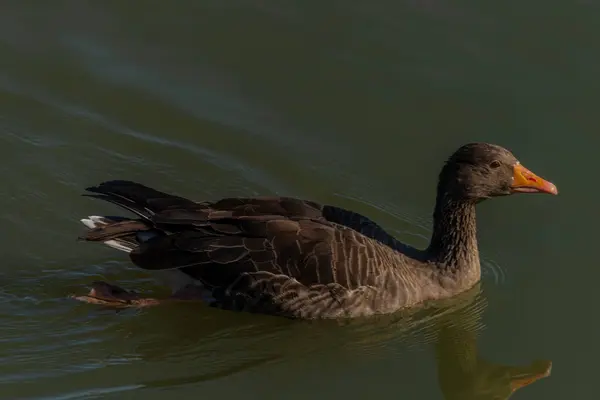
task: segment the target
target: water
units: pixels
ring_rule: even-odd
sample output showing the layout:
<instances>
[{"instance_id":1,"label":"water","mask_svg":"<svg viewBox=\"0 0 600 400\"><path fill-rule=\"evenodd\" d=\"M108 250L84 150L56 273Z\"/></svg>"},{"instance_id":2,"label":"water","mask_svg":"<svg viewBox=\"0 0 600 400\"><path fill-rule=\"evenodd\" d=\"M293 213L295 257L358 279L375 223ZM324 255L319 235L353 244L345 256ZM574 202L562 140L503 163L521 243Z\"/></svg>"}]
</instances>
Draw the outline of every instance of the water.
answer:
<instances>
[{"instance_id":1,"label":"water","mask_svg":"<svg viewBox=\"0 0 600 400\"><path fill-rule=\"evenodd\" d=\"M536 360L552 361L552 375L516 392L512 399L596 398L599 322L595 312L600 274L594 249L599 220L596 155L599 144L599 6L593 1L564 2L358 1L302 2L298 1L104 2L55 1L50 4L24 0L4 3L0 15L0 143L2 262L0 269L0 399L154 399L172 395L184 398L338 398L483 399L506 398L510 382L501 374L518 365L538 371L549 364L530 364ZM133 268L122 254L100 246L76 242L82 216L115 212L115 207L78 196L84 187L109 179L130 179L196 199L265 194L293 195L350 208L372 217L404 241L424 247L429 237L436 176L442 162L457 146L472 140L497 142L513 150L525 166L558 185L559 197L522 195L488 202L478 208L479 235L484 269L481 287L441 309L344 323L304 323L182 305L116 312L73 302L67 296L84 292L91 281L102 279L142 291L161 291L147 275Z\"/></svg>"}]
</instances>

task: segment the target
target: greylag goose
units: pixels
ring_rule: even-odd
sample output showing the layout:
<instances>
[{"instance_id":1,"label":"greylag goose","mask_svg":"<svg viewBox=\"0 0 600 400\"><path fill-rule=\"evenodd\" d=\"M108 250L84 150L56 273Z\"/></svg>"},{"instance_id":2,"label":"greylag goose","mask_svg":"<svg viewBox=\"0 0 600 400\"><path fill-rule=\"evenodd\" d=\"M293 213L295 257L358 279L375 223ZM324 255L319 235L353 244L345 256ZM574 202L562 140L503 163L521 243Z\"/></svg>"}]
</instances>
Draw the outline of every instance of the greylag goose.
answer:
<instances>
[{"instance_id":1,"label":"greylag goose","mask_svg":"<svg viewBox=\"0 0 600 400\"><path fill-rule=\"evenodd\" d=\"M135 182L120 180L108 181L86 189L90 193L85 195L113 203L135 214L136 218L93 216L81 220L89 229L79 238L84 241L101 242L113 248L127 252L132 263L144 270L162 272L173 292L167 299L147 298L104 282L95 282L88 295L75 297L81 301L112 306L147 306L175 300L199 300L217 308L308 319L323 318L348 318L395 312L400 309L454 296L470 288L480 280L481 272L476 233L476 204L486 199L518 193L558 193L556 186L525 168L510 151L497 145L485 143L470 143L461 147L450 156L439 174L430 245L423 250L401 243L368 217L331 205L322 205L312 201L286 197L227 198L212 202L198 202L158 191Z\"/></svg>"}]
</instances>

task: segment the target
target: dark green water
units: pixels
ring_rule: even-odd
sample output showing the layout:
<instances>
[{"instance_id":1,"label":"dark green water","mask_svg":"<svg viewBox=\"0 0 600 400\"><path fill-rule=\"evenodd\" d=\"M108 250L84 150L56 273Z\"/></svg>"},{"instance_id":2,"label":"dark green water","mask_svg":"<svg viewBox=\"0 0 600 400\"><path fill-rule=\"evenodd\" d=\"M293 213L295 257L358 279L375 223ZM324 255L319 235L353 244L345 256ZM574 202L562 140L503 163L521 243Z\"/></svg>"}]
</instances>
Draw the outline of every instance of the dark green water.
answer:
<instances>
[{"instance_id":1,"label":"dark green water","mask_svg":"<svg viewBox=\"0 0 600 400\"><path fill-rule=\"evenodd\" d=\"M3 1L0 16L0 251L0 399L144 399L181 398L340 399L495 399L508 389L507 380L489 372L497 365L527 365L537 359L553 361L552 375L514 393L513 399L590 399L598 397L597 366L600 323L596 308L600 275L595 245L600 219L597 206L600 105L600 7L592 1L496 2L426 0L400 1L227 1L44 2ZM437 173L444 159L459 145L473 140L494 142L510 148L528 168L557 184L560 196L517 196L487 202L478 209L479 236L484 268L481 289L449 309L349 323L305 323L212 310L188 305L116 313L70 300L67 295L86 292L86 284L101 278L137 290L157 290L153 279L129 265L123 252L75 241L82 228L80 217L117 211L114 207L78 196L84 187L109 179L131 179L198 200L241 195L277 194L298 196L348 207L372 217L404 241L423 247L428 241ZM486 362L469 364L477 355Z\"/></svg>"}]
</instances>

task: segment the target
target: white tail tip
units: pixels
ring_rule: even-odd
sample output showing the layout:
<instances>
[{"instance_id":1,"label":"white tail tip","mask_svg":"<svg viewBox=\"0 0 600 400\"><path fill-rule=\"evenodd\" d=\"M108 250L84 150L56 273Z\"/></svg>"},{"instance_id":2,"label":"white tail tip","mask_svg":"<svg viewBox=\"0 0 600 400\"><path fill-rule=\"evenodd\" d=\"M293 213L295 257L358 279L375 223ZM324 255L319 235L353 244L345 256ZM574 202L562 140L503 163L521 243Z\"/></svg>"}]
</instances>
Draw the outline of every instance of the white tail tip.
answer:
<instances>
[{"instance_id":1,"label":"white tail tip","mask_svg":"<svg viewBox=\"0 0 600 400\"><path fill-rule=\"evenodd\" d=\"M101 225L107 225L107 221L104 217L98 216L88 216L88 218L85 218L80 220L84 225L90 229L93 229Z\"/></svg>"},{"instance_id":2,"label":"white tail tip","mask_svg":"<svg viewBox=\"0 0 600 400\"><path fill-rule=\"evenodd\" d=\"M107 225L110 221L104 217L98 216L89 216L80 220L87 228L92 229L100 226ZM132 251L134 247L130 247L118 242L117 240L110 240L102 242L106 245L117 250L123 251L128 253Z\"/></svg>"}]
</instances>

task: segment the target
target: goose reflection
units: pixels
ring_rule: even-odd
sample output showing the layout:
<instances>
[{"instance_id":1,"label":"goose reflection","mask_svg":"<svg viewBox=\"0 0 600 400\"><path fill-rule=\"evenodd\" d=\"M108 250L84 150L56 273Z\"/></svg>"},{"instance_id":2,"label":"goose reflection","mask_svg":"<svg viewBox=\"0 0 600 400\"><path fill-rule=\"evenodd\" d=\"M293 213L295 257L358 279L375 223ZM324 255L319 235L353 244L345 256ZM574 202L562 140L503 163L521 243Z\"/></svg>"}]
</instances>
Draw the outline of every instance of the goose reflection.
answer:
<instances>
[{"instance_id":1,"label":"goose reflection","mask_svg":"<svg viewBox=\"0 0 600 400\"><path fill-rule=\"evenodd\" d=\"M433 345L435 354L438 384L445 400L507 400L518 390L550 375L553 362L545 360L535 360L526 365L505 365L484 359L478 348L477 339L483 328L482 318L487 305L487 299L483 295L480 284L475 287L459 296L445 301L432 303L428 309L395 314L378 318L375 324L372 319L360 321L351 321L346 324L358 337L352 343L354 347L381 346L386 348L386 353L390 351L389 343L398 341L407 342L420 335L424 337L419 343ZM407 348L405 344L397 347Z\"/></svg>"},{"instance_id":2,"label":"goose reflection","mask_svg":"<svg viewBox=\"0 0 600 400\"><path fill-rule=\"evenodd\" d=\"M325 356L337 357L348 355L358 363L369 363L382 354L401 359L392 352L404 353L410 341L419 336L418 343L434 347L438 384L445 400L507 400L518 390L550 375L552 365L551 361L533 361L527 365L505 365L484 359L478 348L477 340L482 328L482 318L487 301L477 286L470 292L444 303L417 312L413 311L386 316L344 321L327 321L307 322L246 313L225 312L204 307L200 310L191 304L157 308L142 317L122 321L119 330L128 344L134 347L129 349L144 363L138 367L149 371L141 385L147 387L175 387L211 381L262 368L268 369L281 362L302 359L311 363ZM151 364L167 362L173 366L170 371L155 370Z\"/></svg>"},{"instance_id":3,"label":"goose reflection","mask_svg":"<svg viewBox=\"0 0 600 400\"><path fill-rule=\"evenodd\" d=\"M454 312L437 323L437 339L435 345L435 350L437 361L437 371L439 386L446 400L503 400L508 399L519 389L529 385L540 379L550 375L552 362L545 360L536 360L526 365L504 365L483 359L478 349L477 342L478 331L475 327L481 319L481 312L473 313L467 308Z\"/></svg>"}]
</instances>

